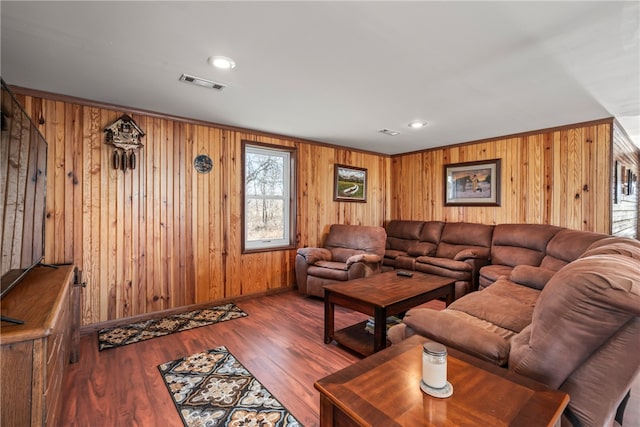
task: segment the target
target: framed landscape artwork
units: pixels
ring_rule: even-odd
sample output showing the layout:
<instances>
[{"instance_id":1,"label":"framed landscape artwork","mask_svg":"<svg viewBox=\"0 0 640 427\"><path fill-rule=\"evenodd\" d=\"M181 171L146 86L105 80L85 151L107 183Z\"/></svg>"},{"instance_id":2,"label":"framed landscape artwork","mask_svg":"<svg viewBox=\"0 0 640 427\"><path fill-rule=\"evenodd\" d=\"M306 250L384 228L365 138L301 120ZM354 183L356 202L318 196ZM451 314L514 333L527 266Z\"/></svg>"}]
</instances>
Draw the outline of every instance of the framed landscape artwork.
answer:
<instances>
[{"instance_id":1,"label":"framed landscape artwork","mask_svg":"<svg viewBox=\"0 0 640 427\"><path fill-rule=\"evenodd\" d=\"M449 164L444 166L444 194L445 206L500 206L500 159L495 159L491 160Z\"/></svg>"},{"instance_id":2,"label":"framed landscape artwork","mask_svg":"<svg viewBox=\"0 0 640 427\"><path fill-rule=\"evenodd\" d=\"M336 164L334 168L334 201L366 202L367 169L343 165Z\"/></svg>"}]
</instances>

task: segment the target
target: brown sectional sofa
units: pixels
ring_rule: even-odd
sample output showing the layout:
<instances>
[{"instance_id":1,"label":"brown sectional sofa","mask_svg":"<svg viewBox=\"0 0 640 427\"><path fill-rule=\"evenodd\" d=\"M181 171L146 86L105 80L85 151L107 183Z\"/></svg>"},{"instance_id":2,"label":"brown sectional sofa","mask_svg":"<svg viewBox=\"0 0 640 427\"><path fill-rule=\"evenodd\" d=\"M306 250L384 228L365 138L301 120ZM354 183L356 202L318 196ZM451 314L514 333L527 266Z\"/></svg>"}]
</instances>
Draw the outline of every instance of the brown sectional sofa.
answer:
<instances>
[{"instance_id":1,"label":"brown sectional sofa","mask_svg":"<svg viewBox=\"0 0 640 427\"><path fill-rule=\"evenodd\" d=\"M419 334L567 392L571 400L562 420L562 425L585 426L613 426L617 408L624 407L632 379L640 372L640 241L544 225L506 224L493 227L489 263L478 269L480 291L467 293L442 311L423 308L409 309L402 324L390 328L389 338L394 343L414 334ZM416 270L420 264L420 257L416 257Z\"/></svg>"}]
</instances>

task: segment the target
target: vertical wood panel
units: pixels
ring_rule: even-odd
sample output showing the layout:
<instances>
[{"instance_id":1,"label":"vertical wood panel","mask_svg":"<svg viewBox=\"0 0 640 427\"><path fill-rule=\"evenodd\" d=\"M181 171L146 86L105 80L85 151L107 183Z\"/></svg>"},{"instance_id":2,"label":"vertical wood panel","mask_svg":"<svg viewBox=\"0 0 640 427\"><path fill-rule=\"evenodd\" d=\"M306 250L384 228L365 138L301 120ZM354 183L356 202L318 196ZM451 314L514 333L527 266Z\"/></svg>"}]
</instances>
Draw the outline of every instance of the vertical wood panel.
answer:
<instances>
[{"instance_id":1,"label":"vertical wood panel","mask_svg":"<svg viewBox=\"0 0 640 427\"><path fill-rule=\"evenodd\" d=\"M391 219L431 219L490 223L523 222L549 223L607 232L610 224L608 187L599 177L610 174L611 125L606 123L587 129L570 129L520 137L507 138L390 157L248 132L228 130L141 114L131 115L146 133L135 170L117 171L112 169L112 148L104 143L104 128L125 112L25 96L21 98L32 117L45 119L40 127L50 144L45 254L48 262L75 262L83 270L87 288L83 291L82 324L88 324L235 296L257 293L294 285L294 250L241 254L242 199L241 152L242 139L297 148L297 246L321 245L331 223L382 225ZM502 158L502 207L443 207L443 164L485 159ZM367 203L334 202L333 179L335 164L344 164L368 169ZM193 158L203 150L215 161L212 173L200 175L193 170ZM585 136L594 141L586 147Z\"/></svg>"},{"instance_id":2,"label":"vertical wood panel","mask_svg":"<svg viewBox=\"0 0 640 427\"><path fill-rule=\"evenodd\" d=\"M600 124L511 137L396 156L392 158L390 193L392 218L405 219L435 219L453 222L464 221L493 224L504 223L537 223L558 225L576 229L608 233L611 223L609 193L610 153L611 139L609 135L612 123L605 122ZM444 207L444 196L443 165L467 161L486 160L499 157L502 161L501 182L501 207ZM425 193L418 189L421 183Z\"/></svg>"}]
</instances>

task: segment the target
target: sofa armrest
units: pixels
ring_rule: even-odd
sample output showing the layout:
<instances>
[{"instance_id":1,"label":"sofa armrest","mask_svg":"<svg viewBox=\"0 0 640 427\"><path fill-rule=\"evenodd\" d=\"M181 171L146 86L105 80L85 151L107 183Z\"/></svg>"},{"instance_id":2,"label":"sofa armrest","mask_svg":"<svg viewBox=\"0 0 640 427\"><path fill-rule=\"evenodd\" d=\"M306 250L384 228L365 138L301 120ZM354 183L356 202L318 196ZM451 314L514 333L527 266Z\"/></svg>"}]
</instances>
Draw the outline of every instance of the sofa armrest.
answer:
<instances>
[{"instance_id":1,"label":"sofa armrest","mask_svg":"<svg viewBox=\"0 0 640 427\"><path fill-rule=\"evenodd\" d=\"M296 253L303 256L308 264L313 264L319 261L332 261L332 256L331 252L327 249L323 248L299 248Z\"/></svg>"},{"instance_id":2,"label":"sofa armrest","mask_svg":"<svg viewBox=\"0 0 640 427\"><path fill-rule=\"evenodd\" d=\"M467 248L469 249L464 249L459 252L454 256L454 260L463 261L470 259L479 259L486 260L490 259L490 248Z\"/></svg>"},{"instance_id":3,"label":"sofa armrest","mask_svg":"<svg viewBox=\"0 0 640 427\"><path fill-rule=\"evenodd\" d=\"M546 284L553 276L556 272L552 270L540 267L525 265L517 265L512 271L509 277L510 281L535 289L542 290Z\"/></svg>"},{"instance_id":4,"label":"sofa armrest","mask_svg":"<svg viewBox=\"0 0 640 427\"><path fill-rule=\"evenodd\" d=\"M348 267L357 262L361 262L373 264L382 262L382 259L380 256L373 254L368 254L365 253L353 255L346 260L347 267Z\"/></svg>"}]
</instances>

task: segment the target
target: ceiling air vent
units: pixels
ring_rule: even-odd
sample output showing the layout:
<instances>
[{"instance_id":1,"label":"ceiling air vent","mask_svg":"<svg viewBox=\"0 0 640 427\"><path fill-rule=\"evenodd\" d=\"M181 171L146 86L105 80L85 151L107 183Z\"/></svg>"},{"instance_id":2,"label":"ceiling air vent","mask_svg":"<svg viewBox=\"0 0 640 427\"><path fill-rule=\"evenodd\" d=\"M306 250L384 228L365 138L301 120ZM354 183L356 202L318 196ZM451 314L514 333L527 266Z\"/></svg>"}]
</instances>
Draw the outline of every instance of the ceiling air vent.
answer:
<instances>
[{"instance_id":1,"label":"ceiling air vent","mask_svg":"<svg viewBox=\"0 0 640 427\"><path fill-rule=\"evenodd\" d=\"M395 136L400 134L400 132L393 130L384 128L377 131L380 133L381 133L392 136Z\"/></svg>"},{"instance_id":2,"label":"ceiling air vent","mask_svg":"<svg viewBox=\"0 0 640 427\"><path fill-rule=\"evenodd\" d=\"M206 88L217 90L219 91L226 87L226 85L201 78L193 76L186 74L182 74L179 79L179 80L199 86Z\"/></svg>"}]
</instances>

